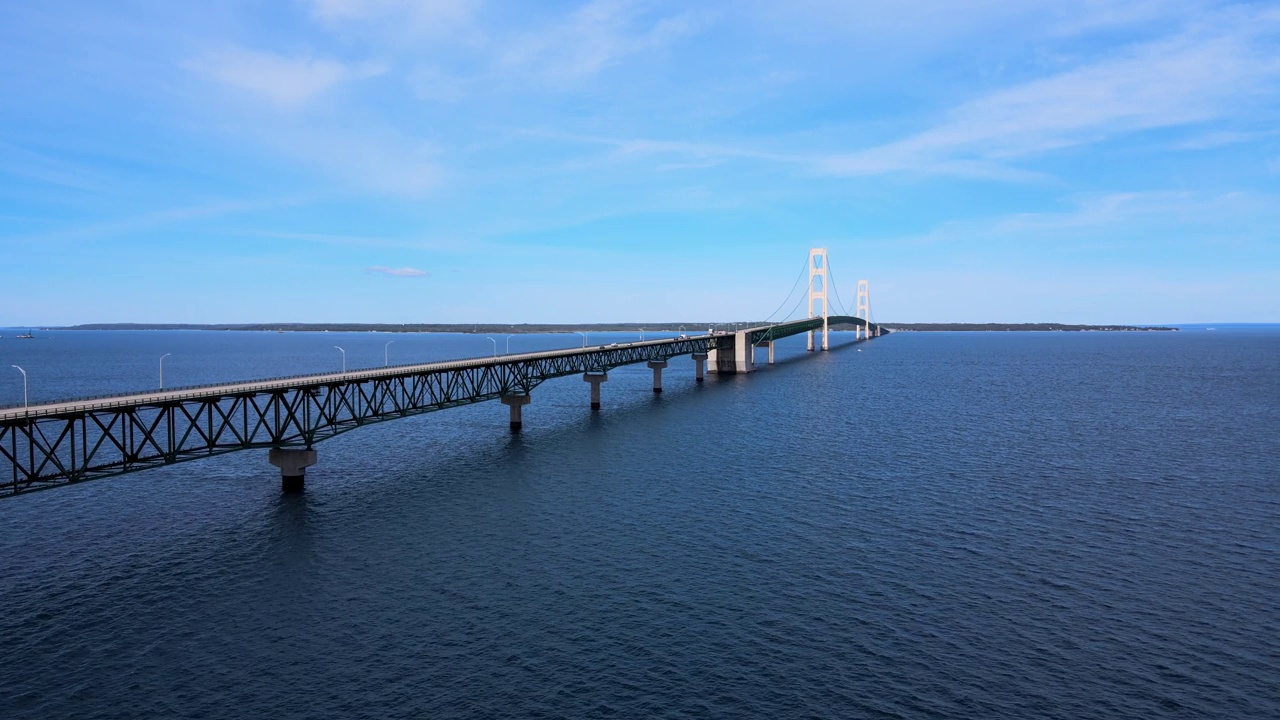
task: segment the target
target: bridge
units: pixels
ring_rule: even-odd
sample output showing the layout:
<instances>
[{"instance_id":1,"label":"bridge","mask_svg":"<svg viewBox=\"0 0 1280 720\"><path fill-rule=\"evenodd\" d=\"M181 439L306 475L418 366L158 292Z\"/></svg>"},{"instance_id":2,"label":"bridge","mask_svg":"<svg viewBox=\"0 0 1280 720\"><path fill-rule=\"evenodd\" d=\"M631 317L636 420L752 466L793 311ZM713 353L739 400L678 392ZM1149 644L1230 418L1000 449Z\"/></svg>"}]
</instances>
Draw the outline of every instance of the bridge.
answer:
<instances>
[{"instance_id":1,"label":"bridge","mask_svg":"<svg viewBox=\"0 0 1280 720\"><path fill-rule=\"evenodd\" d=\"M267 448L269 462L280 469L283 491L302 490L306 469L317 461L316 443L364 425L496 399L508 406L511 431L522 430L522 407L532 401L532 391L545 380L579 374L590 384L591 409L601 407L601 388L612 368L646 362L653 372L653 392L662 392L663 373L672 358L689 355L694 362L695 381L702 382L706 373L746 373L754 371L756 349L767 348L769 365L774 362L774 341L808 332L808 350L827 348L830 326L854 325L856 341L882 335L884 329L870 321L865 280L859 284L859 316L827 314L825 249L810 251L809 318L725 332L637 342L292 377L62 401L0 409L0 458L12 466L7 481L0 479L0 496L9 496L242 450ZM821 300L820 315L813 307Z\"/></svg>"}]
</instances>

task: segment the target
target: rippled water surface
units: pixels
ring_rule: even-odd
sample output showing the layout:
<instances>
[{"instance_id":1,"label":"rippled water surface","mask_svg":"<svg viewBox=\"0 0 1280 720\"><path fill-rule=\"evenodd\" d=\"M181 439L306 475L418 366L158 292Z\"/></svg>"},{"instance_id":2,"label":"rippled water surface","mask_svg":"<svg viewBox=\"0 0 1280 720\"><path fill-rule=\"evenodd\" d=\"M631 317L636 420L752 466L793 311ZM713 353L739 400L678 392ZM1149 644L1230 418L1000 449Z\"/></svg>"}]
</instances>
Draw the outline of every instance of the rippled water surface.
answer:
<instances>
[{"instance_id":1,"label":"rippled water surface","mask_svg":"<svg viewBox=\"0 0 1280 720\"><path fill-rule=\"evenodd\" d=\"M658 397L643 365L611 371L599 414L587 410L589 386L576 377L549 382L536 389L520 436L509 434L505 406L488 403L367 427L322 443L303 496L284 496L263 452L244 452L0 501L0 718L289 718L600 717L1277 718L1280 710L1280 328L1169 333L905 333L809 355L797 337L780 347L777 366L694 385L688 358L674 359ZM339 334L66 332L23 341L0 338L0 405L22 401L15 363L29 370L33 400L152 387L162 352L168 385L337 369L339 344L353 367L490 353L490 342L475 336ZM511 351L576 344L579 336L516 336Z\"/></svg>"}]
</instances>

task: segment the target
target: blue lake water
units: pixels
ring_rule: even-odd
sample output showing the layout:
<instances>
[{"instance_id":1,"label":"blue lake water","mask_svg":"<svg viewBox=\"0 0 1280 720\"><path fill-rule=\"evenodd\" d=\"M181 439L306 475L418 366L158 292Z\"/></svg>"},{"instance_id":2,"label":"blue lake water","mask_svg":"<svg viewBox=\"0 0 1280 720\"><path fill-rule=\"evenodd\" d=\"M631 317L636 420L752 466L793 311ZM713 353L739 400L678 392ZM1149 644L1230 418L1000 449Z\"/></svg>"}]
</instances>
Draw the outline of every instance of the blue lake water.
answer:
<instances>
[{"instance_id":1,"label":"blue lake water","mask_svg":"<svg viewBox=\"0 0 1280 720\"><path fill-rule=\"evenodd\" d=\"M508 433L506 407L487 403L366 427L322 443L302 496L284 496L263 452L244 452L0 500L0 718L356 718L533 717L1277 718L1280 703L1280 326L1159 333L901 333L854 346L840 333L833 352L806 354L801 337L780 344L777 366L694 385L692 360L675 358L656 397L644 365L612 370L598 414L587 410L589 385L568 377L536 388L520 436ZM0 328L0 406L21 403L21 365L34 401L157 387L162 353L166 386L338 370L343 346L349 368L478 355L494 351L484 336L420 334L38 331L31 341ZM511 337L511 351L580 345L577 334ZM592 345L634 336L593 332Z\"/></svg>"}]
</instances>

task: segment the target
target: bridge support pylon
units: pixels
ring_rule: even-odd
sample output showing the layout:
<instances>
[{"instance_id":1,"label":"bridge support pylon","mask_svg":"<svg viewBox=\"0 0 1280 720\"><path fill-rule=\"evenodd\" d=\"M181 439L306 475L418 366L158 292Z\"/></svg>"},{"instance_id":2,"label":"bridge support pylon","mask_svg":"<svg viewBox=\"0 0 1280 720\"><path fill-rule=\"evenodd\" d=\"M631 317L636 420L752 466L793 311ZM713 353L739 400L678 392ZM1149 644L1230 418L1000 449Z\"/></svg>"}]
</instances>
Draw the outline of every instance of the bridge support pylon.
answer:
<instances>
[{"instance_id":1,"label":"bridge support pylon","mask_svg":"<svg viewBox=\"0 0 1280 720\"><path fill-rule=\"evenodd\" d=\"M317 451L313 449L270 448L269 453L269 463L281 470L282 492L302 492L305 484L305 468L317 463Z\"/></svg>"},{"instance_id":2,"label":"bridge support pylon","mask_svg":"<svg viewBox=\"0 0 1280 720\"><path fill-rule=\"evenodd\" d=\"M742 374L754 371L754 348L750 341L750 333L746 331L740 331L719 337L715 347L709 351L709 371L719 374Z\"/></svg>"},{"instance_id":3,"label":"bridge support pylon","mask_svg":"<svg viewBox=\"0 0 1280 720\"><path fill-rule=\"evenodd\" d=\"M869 302L869 281L865 280L859 280L857 287L857 297L856 302L855 317L861 318L864 322L861 328L855 326L855 341L859 340L859 332L861 331L863 335L863 339L871 339L871 328Z\"/></svg>"},{"instance_id":4,"label":"bridge support pylon","mask_svg":"<svg viewBox=\"0 0 1280 720\"><path fill-rule=\"evenodd\" d=\"M509 407L510 411L510 430L513 432L519 432L522 428L522 408L531 402L531 396L526 393L521 395L505 395L501 397L501 402Z\"/></svg>"},{"instance_id":5,"label":"bridge support pylon","mask_svg":"<svg viewBox=\"0 0 1280 720\"><path fill-rule=\"evenodd\" d=\"M766 347L768 351L768 365L775 365L775 356L774 341L763 341L758 344Z\"/></svg>"},{"instance_id":6,"label":"bridge support pylon","mask_svg":"<svg viewBox=\"0 0 1280 720\"><path fill-rule=\"evenodd\" d=\"M708 358L708 355L704 353L693 353L691 356L695 363L695 381L700 383L704 381L705 364Z\"/></svg>"},{"instance_id":7,"label":"bridge support pylon","mask_svg":"<svg viewBox=\"0 0 1280 720\"><path fill-rule=\"evenodd\" d=\"M828 315L828 277L827 250L823 248L811 248L808 266L809 270L809 284L808 317L813 318L818 316L814 308L814 300L821 301L821 316L823 320L821 350L828 351L828 338L829 332ZM815 331L808 332L807 351L815 351Z\"/></svg>"},{"instance_id":8,"label":"bridge support pylon","mask_svg":"<svg viewBox=\"0 0 1280 720\"><path fill-rule=\"evenodd\" d=\"M608 377L606 372L593 373L589 372L583 374L583 380L591 384L591 399L590 406L592 410L599 410L601 406L601 401L600 397L602 383L607 381Z\"/></svg>"},{"instance_id":9,"label":"bridge support pylon","mask_svg":"<svg viewBox=\"0 0 1280 720\"><path fill-rule=\"evenodd\" d=\"M734 371L739 374L753 372L755 368L754 353L755 347L751 344L749 333L745 331L740 331L735 333L734 344Z\"/></svg>"},{"instance_id":10,"label":"bridge support pylon","mask_svg":"<svg viewBox=\"0 0 1280 720\"><path fill-rule=\"evenodd\" d=\"M662 370L668 366L667 360L652 360L648 362L648 367L653 370L653 393L662 393Z\"/></svg>"}]
</instances>

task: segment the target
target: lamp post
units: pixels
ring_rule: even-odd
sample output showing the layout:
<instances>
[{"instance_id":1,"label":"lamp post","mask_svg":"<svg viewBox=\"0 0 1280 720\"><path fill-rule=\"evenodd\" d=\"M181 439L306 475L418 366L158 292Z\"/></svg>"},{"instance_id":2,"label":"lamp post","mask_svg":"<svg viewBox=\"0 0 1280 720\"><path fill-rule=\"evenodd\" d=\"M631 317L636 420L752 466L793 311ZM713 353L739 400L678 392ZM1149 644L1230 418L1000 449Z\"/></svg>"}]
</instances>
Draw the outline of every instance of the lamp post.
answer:
<instances>
[{"instance_id":1,"label":"lamp post","mask_svg":"<svg viewBox=\"0 0 1280 720\"><path fill-rule=\"evenodd\" d=\"M504 354L509 354L509 339L514 335L508 334L505 338L505 350Z\"/></svg>"},{"instance_id":2,"label":"lamp post","mask_svg":"<svg viewBox=\"0 0 1280 720\"><path fill-rule=\"evenodd\" d=\"M164 389L163 365L165 357L171 356L171 353L165 353L160 357L159 364L159 389L162 390Z\"/></svg>"},{"instance_id":3,"label":"lamp post","mask_svg":"<svg viewBox=\"0 0 1280 720\"><path fill-rule=\"evenodd\" d=\"M587 343L587 339L588 333L580 331L574 331L574 332L583 336L583 342L582 346L585 350Z\"/></svg>"},{"instance_id":4,"label":"lamp post","mask_svg":"<svg viewBox=\"0 0 1280 720\"><path fill-rule=\"evenodd\" d=\"M389 345L396 341L392 340L387 342L384 346L384 366L389 366Z\"/></svg>"},{"instance_id":5,"label":"lamp post","mask_svg":"<svg viewBox=\"0 0 1280 720\"><path fill-rule=\"evenodd\" d=\"M346 371L346 358L345 351L342 347L338 346L333 346L337 349L342 353L342 372L345 373Z\"/></svg>"},{"instance_id":6,"label":"lamp post","mask_svg":"<svg viewBox=\"0 0 1280 720\"><path fill-rule=\"evenodd\" d=\"M496 347L496 341L494 338L486 336L486 339L489 339L493 344L493 357L497 358Z\"/></svg>"},{"instance_id":7,"label":"lamp post","mask_svg":"<svg viewBox=\"0 0 1280 720\"><path fill-rule=\"evenodd\" d=\"M639 330L640 336L640 341L643 342L644 340L644 328L640 328Z\"/></svg>"},{"instance_id":8,"label":"lamp post","mask_svg":"<svg viewBox=\"0 0 1280 720\"><path fill-rule=\"evenodd\" d=\"M24 407L25 411L28 407L28 393L27 374L25 370L19 366L15 365L11 366L19 370L23 377L23 387Z\"/></svg>"}]
</instances>

